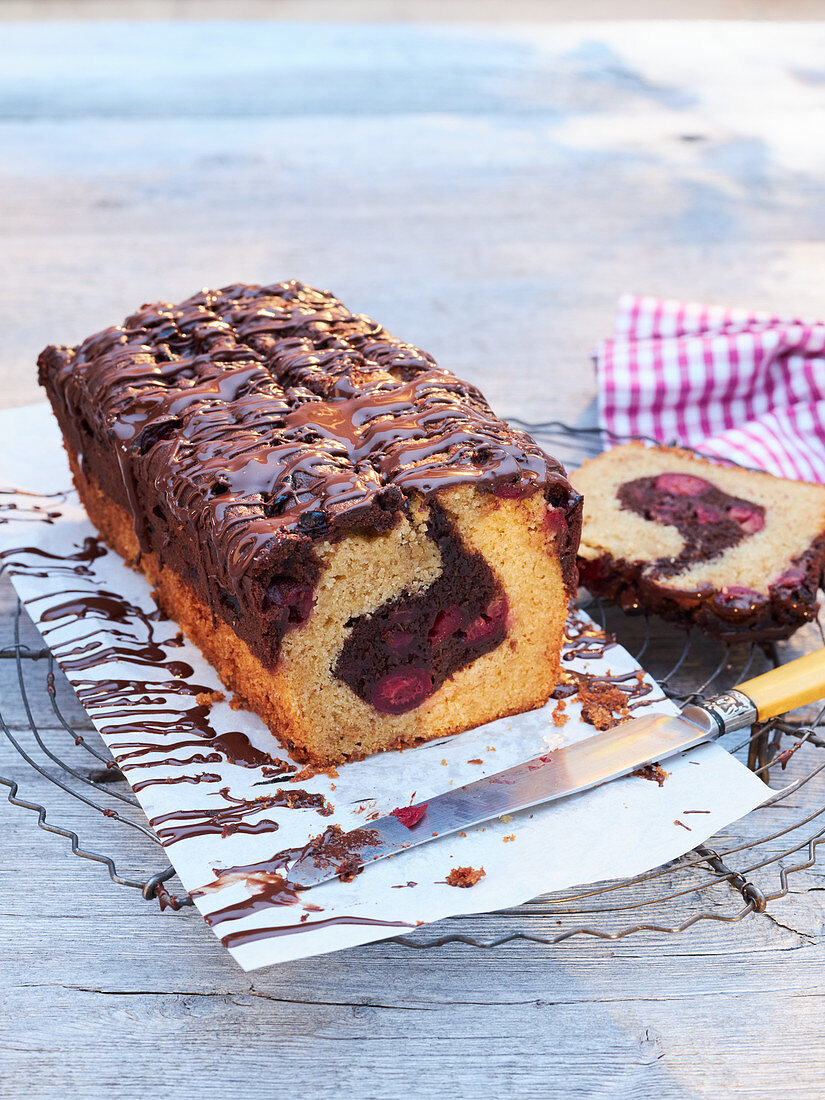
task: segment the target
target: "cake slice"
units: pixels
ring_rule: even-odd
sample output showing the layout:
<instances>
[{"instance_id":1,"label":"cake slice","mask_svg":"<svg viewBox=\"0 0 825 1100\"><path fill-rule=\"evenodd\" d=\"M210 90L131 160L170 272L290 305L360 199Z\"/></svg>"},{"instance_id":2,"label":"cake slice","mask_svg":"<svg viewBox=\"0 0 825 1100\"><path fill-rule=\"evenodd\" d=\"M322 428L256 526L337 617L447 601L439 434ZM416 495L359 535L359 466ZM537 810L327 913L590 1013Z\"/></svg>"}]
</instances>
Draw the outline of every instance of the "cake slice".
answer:
<instances>
[{"instance_id":1,"label":"cake slice","mask_svg":"<svg viewBox=\"0 0 825 1100\"><path fill-rule=\"evenodd\" d=\"M48 347L39 358L40 376L61 427L77 489L92 520L110 545L148 576L165 611L198 644L225 683L300 758L320 767L449 734L544 704L556 684L568 596L574 591L581 504L561 468L529 438L496 418L480 393L363 315L354 315L331 294L288 282L265 287L240 285L201 292L179 305L153 304L75 347Z\"/></svg>"},{"instance_id":2,"label":"cake slice","mask_svg":"<svg viewBox=\"0 0 825 1100\"><path fill-rule=\"evenodd\" d=\"M825 487L706 461L685 450L632 443L615 447L585 464L571 478L585 498L583 530L579 553L580 581L595 595L611 599L628 611L649 611L686 626L694 624L726 642L783 639L817 614L817 594L825 564Z\"/></svg>"}]
</instances>

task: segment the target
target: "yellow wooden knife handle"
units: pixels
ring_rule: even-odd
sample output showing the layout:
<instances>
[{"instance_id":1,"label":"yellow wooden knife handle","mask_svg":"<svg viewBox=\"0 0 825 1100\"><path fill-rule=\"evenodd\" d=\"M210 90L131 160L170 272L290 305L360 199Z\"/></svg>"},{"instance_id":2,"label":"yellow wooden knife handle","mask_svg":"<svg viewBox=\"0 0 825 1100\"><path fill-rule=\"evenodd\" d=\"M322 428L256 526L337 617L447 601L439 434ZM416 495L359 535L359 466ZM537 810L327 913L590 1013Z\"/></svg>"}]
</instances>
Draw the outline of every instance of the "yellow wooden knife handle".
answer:
<instances>
[{"instance_id":1,"label":"yellow wooden knife handle","mask_svg":"<svg viewBox=\"0 0 825 1100\"><path fill-rule=\"evenodd\" d=\"M763 721L781 714L787 711L825 698L825 647L738 685L736 690L747 696L756 707L759 720Z\"/></svg>"}]
</instances>

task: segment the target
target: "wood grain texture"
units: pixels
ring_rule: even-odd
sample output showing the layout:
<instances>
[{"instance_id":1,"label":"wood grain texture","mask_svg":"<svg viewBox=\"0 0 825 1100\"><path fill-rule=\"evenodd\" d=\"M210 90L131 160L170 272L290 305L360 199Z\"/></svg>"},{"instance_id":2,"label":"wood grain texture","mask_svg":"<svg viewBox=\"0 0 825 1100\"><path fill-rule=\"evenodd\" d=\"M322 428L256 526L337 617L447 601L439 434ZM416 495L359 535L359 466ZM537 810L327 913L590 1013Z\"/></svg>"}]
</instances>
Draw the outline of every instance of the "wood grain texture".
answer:
<instances>
[{"instance_id":1,"label":"wood grain texture","mask_svg":"<svg viewBox=\"0 0 825 1100\"><path fill-rule=\"evenodd\" d=\"M297 276L329 287L480 385L503 414L591 423L594 393L587 349L608 330L616 295L626 289L822 315L821 272L825 258L825 31L821 26L577 25L523 27L6 24L0 32L0 326L0 404L12 406L39 399L32 366L43 344L76 341L148 299L182 297L201 285ZM612 942L578 937L552 947L521 941L487 951L453 943L426 952L388 942L244 976L194 912L162 914L136 890L112 885L103 866L71 858L67 840L38 830L36 813L8 805L0 785L0 1096L130 1098L161 1086L191 1097L240 1096L266 1088L273 1074L297 1097L493 1096L592 1097L809 1097L825 1075L821 1030L825 882L818 866L791 876L789 897L738 924L701 923L679 937L644 932ZM637 908L576 918L539 899L512 912L461 918L415 933L416 941L459 931L488 941L513 930L548 936L587 922L614 933L641 919L671 925L703 909L731 916L742 902L727 885L662 905L647 904L660 892L685 888L685 874L668 873L633 892ZM72 800L24 763L0 736L0 772L91 848L117 853L118 870L137 879L166 861L147 837ZM54 716L39 663L27 665L34 718L50 748L88 777L98 770ZM783 805L760 811L727 832L729 847L790 826L825 797L820 776ZM748 868L817 832L817 818L791 836L729 858L767 892L778 889L776 868ZM13 737L33 744L12 661L0 660L0 709ZM68 687L58 676L60 707L80 734L91 727ZM0 647L9 643L14 601L6 582L0 588ZM817 749L795 757L780 780L804 773ZM39 648L37 633L24 622L23 641ZM604 908L611 895L575 904Z\"/></svg>"}]
</instances>

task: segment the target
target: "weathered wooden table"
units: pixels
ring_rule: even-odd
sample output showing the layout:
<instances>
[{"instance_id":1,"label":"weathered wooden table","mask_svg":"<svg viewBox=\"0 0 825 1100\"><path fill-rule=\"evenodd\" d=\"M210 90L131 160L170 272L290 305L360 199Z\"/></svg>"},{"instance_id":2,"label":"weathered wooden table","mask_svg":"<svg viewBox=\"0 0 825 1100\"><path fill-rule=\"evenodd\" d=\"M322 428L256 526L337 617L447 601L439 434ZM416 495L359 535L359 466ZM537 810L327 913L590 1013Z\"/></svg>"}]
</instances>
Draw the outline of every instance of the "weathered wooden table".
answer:
<instances>
[{"instance_id":1,"label":"weathered wooden table","mask_svg":"<svg viewBox=\"0 0 825 1100\"><path fill-rule=\"evenodd\" d=\"M599 24L508 28L46 23L0 26L0 213L2 217L0 401L10 407L39 399L33 363L46 342L74 342L145 300L182 297L201 285L296 276L329 287L480 385L500 411L529 418L592 423L594 390L587 348L609 328L615 297L626 289L822 315L825 214L825 27L818 25ZM577 938L551 948L522 940L486 951L456 943L422 952L388 942L244 976L192 911L172 915L111 884L101 867L71 858L66 841L38 831L36 815L7 805L0 790L0 1096L132 1096L157 1088L192 1097L263 1094L329 1097L518 1095L612 1097L810 1096L825 1074L820 1012L825 997L822 872L815 866L792 877L790 894L768 912L730 925L703 922L676 937L643 932L613 943ZM73 800L61 801L0 738L0 772L19 781L22 797L47 802L57 823L95 836L95 815ZM510 930L552 934L556 915L541 900L517 910L450 923L487 941ZM746 840L825 800L824 784L811 784L792 806L758 812L729 832ZM0 689L11 729L26 725L10 662L4 661ZM146 848L137 838L116 834L122 865L140 868ZM641 917L634 912L599 916L600 927L619 929ZM8 645L13 597L3 582L3 642ZM80 709L63 697L77 729L89 728ZM45 702L34 717L54 724Z\"/></svg>"}]
</instances>

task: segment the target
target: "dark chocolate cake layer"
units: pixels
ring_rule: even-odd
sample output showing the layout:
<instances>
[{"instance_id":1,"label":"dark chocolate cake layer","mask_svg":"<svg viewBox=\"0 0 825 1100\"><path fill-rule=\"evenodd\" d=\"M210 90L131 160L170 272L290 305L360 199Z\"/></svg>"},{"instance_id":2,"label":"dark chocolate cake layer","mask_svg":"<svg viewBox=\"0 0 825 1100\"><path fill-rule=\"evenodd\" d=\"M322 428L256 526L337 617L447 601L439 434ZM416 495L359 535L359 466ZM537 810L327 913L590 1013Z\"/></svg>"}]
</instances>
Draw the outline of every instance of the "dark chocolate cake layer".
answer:
<instances>
[{"instance_id":1,"label":"dark chocolate cake layer","mask_svg":"<svg viewBox=\"0 0 825 1100\"><path fill-rule=\"evenodd\" d=\"M497 419L478 390L439 368L428 354L395 338L368 317L353 314L331 294L290 282L265 287L240 285L198 294L179 305L153 304L75 347L48 347L39 358L40 373L70 450L86 477L132 517L139 546L186 581L215 615L229 624L267 667L275 664L284 632L305 622L321 566L314 549L320 541L333 542L351 532L380 533L393 529L414 498L427 500L452 487L471 485L506 500L540 493L557 513L562 567L569 586L574 587L580 501L560 467L527 436Z\"/></svg>"}]
</instances>

